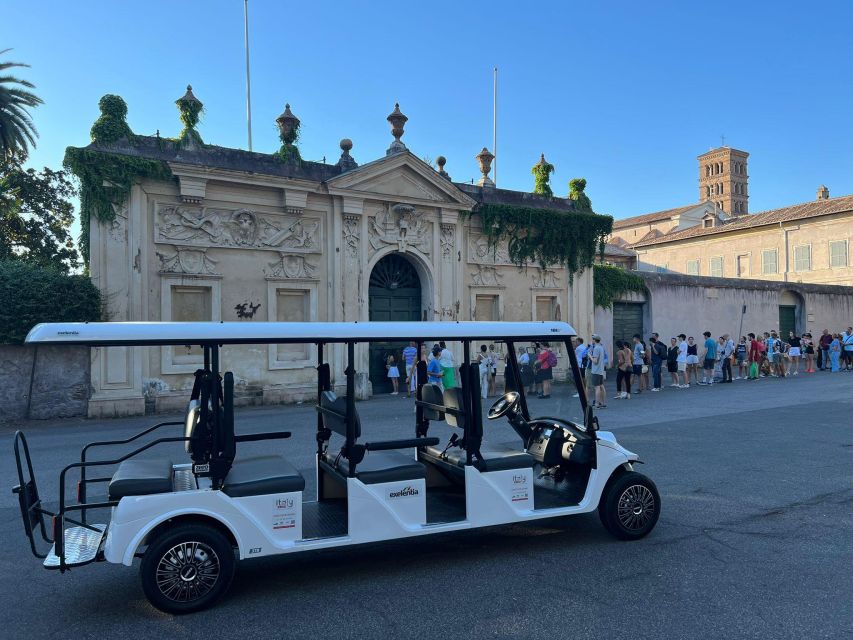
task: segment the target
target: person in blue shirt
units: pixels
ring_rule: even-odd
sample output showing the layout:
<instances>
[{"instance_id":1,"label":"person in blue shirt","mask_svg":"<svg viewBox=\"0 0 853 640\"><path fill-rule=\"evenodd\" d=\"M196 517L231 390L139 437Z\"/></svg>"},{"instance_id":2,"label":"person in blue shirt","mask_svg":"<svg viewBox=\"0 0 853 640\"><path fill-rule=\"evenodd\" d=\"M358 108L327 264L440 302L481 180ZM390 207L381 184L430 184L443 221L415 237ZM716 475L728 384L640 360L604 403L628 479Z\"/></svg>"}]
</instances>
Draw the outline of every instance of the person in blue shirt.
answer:
<instances>
[{"instance_id":1,"label":"person in blue shirt","mask_svg":"<svg viewBox=\"0 0 853 640\"><path fill-rule=\"evenodd\" d=\"M717 350L717 342L711 336L710 331L706 331L702 333L705 338L704 346L705 350L703 366L703 378L699 385L709 385L713 383L713 374L715 365Z\"/></svg>"},{"instance_id":2,"label":"person in blue shirt","mask_svg":"<svg viewBox=\"0 0 853 640\"><path fill-rule=\"evenodd\" d=\"M428 383L438 384L443 390L442 379L444 375L443 370L439 362L442 349L437 343L432 350L432 357L429 362L427 369L428 377Z\"/></svg>"},{"instance_id":3,"label":"person in blue shirt","mask_svg":"<svg viewBox=\"0 0 853 640\"><path fill-rule=\"evenodd\" d=\"M403 349L402 353L405 364L407 392L407 397L411 397L412 392L414 387L412 377L414 365L418 350L417 347L416 342L410 341L409 346Z\"/></svg>"}]
</instances>

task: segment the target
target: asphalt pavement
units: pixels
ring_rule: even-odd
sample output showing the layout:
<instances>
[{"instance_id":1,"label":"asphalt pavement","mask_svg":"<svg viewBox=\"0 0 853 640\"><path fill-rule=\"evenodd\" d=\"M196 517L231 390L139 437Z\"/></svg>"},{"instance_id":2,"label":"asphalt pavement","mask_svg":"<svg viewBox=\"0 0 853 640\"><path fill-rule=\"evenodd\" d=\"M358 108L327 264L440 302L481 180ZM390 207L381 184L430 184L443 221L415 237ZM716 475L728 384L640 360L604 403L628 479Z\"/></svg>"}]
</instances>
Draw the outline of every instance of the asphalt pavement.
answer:
<instances>
[{"instance_id":1,"label":"asphalt pavement","mask_svg":"<svg viewBox=\"0 0 853 640\"><path fill-rule=\"evenodd\" d=\"M46 570L30 555L14 496L6 489L0 495L0 633L3 637L146 638L633 638L853 638L853 373L819 373L782 380L737 381L733 384L641 394L628 401L612 400L599 414L601 424L646 463L638 467L659 485L663 513L656 529L641 542L620 542L607 535L595 514L240 563L230 593L215 609L179 618L153 610L142 594L137 569L99 563L60 574ZM106 421L72 420L38 422L0 427L0 485L10 488L15 482L12 434L17 427L27 430L43 499L55 502L58 472L88 441L130 435L164 416ZM315 412L310 405L238 409L238 432L291 429L294 438L274 445L310 479L313 475ZM404 396L387 396L358 404L365 433L380 438L413 436L413 405ZM541 401L535 408L551 415L567 408L568 394L558 388L551 401ZM487 423L486 438L509 443L514 436L507 426ZM264 443L251 443L239 451L262 450Z\"/></svg>"}]
</instances>

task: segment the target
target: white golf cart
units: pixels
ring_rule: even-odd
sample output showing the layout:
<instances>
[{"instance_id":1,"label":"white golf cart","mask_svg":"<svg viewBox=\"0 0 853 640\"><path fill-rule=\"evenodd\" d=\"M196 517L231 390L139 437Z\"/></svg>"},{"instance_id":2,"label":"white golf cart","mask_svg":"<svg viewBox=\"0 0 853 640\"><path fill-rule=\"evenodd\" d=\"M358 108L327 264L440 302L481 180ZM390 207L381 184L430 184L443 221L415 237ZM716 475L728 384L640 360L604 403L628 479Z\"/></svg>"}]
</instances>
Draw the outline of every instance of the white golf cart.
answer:
<instances>
[{"instance_id":1,"label":"white golf cart","mask_svg":"<svg viewBox=\"0 0 853 640\"><path fill-rule=\"evenodd\" d=\"M89 443L78 459L59 473L59 510L52 514L41 505L25 436L18 431L14 443L19 483L15 489L32 551L50 569L61 570L103 560L130 566L140 556L143 591L155 608L181 614L210 606L227 590L235 570L235 555L242 559L387 540L598 511L604 526L619 539L640 539L654 528L660 513L660 497L653 482L632 469L639 456L620 447L611 433L600 431L586 399L571 340L575 332L567 323L555 322L259 323L102 323L37 325L26 338L29 344L73 344L94 346L201 345L205 364L196 373L184 421L159 423L128 439ZM235 434L233 373L220 374L220 347L224 344L314 344L318 355L316 439L316 495L306 495L304 476L281 455L245 456L237 450L242 443L290 438L291 432ZM460 386L446 389L428 382L427 362L417 362L414 438L365 442L355 399L355 347L358 342L451 340L461 346ZM552 397L527 398L516 353L547 341L568 357L567 384L554 384ZM472 353L486 343L497 344L506 354L506 392L488 409L489 424L515 441L512 445L497 443L483 431L481 373ZM329 360L332 349L345 350L346 396L333 393ZM93 448L128 445L164 427L167 433L115 458L92 459ZM138 456L163 443L185 442L186 461ZM107 484L107 500L87 502L87 488L94 483ZM65 499L69 472L79 476L76 502ZM109 521L90 522L90 512L110 510ZM559 412L561 417L532 417L531 408ZM431 428L451 434L444 445L428 433ZM92 478L90 471L114 467L114 472ZM54 546L42 553L37 537ZM292 425L299 435L308 435L303 425Z\"/></svg>"}]
</instances>

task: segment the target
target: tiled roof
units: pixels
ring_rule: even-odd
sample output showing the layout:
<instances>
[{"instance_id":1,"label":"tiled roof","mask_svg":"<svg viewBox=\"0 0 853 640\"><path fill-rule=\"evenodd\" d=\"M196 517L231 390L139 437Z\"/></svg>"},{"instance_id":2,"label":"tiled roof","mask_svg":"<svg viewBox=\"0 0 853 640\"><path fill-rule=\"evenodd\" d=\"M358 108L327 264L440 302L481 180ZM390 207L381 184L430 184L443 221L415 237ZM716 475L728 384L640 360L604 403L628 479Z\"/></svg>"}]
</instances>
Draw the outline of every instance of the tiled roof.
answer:
<instances>
[{"instance_id":1,"label":"tiled roof","mask_svg":"<svg viewBox=\"0 0 853 640\"><path fill-rule=\"evenodd\" d=\"M792 221L843 212L853 212L853 194L824 200L816 200L791 206L743 216L734 218L727 222L718 226L707 228L697 226L669 233L656 238L644 238L631 246L635 247L659 244L697 237L717 234Z\"/></svg>"},{"instance_id":2,"label":"tiled roof","mask_svg":"<svg viewBox=\"0 0 853 640\"><path fill-rule=\"evenodd\" d=\"M669 219L679 215L689 210L699 207L703 203L696 203L687 206L636 216L614 221L613 229L615 230L641 224L651 223Z\"/></svg>"},{"instance_id":3,"label":"tiled roof","mask_svg":"<svg viewBox=\"0 0 853 640\"><path fill-rule=\"evenodd\" d=\"M615 244L610 243L606 243L604 251L604 255L607 256L635 257L636 253L632 250Z\"/></svg>"},{"instance_id":4,"label":"tiled roof","mask_svg":"<svg viewBox=\"0 0 853 640\"><path fill-rule=\"evenodd\" d=\"M156 136L135 136L133 144L124 138L109 146L90 144L85 148L103 152L211 167L320 182L324 182L344 172L343 168L337 165L311 161L293 162L282 162L273 154L260 153L206 144L194 149L179 148ZM531 193L497 188L486 189L466 183L452 183L479 203L508 204L570 211L574 209L574 202L566 198L548 198Z\"/></svg>"}]
</instances>

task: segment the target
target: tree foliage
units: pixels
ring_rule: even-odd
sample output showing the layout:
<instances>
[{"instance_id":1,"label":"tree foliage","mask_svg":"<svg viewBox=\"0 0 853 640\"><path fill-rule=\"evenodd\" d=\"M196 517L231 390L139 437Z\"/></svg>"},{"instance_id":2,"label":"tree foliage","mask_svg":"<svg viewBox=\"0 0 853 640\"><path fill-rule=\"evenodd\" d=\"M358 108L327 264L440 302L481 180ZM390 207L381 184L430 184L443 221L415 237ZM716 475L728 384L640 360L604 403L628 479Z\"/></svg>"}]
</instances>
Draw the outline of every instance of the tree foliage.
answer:
<instances>
[{"instance_id":1,"label":"tree foliage","mask_svg":"<svg viewBox=\"0 0 853 640\"><path fill-rule=\"evenodd\" d=\"M10 69L28 67L29 65L16 62L0 62L0 161L9 161L14 157L21 161L27 157L30 147L34 146L38 134L27 109L35 107L44 102L30 90L35 86L30 82L9 74ZM11 49L0 50L0 56L8 53Z\"/></svg>"},{"instance_id":2,"label":"tree foliage","mask_svg":"<svg viewBox=\"0 0 853 640\"><path fill-rule=\"evenodd\" d=\"M31 328L40 322L74 322L97 321L101 319L101 298L98 290L87 276L63 274L55 269L16 260L0 261L0 309L0 343L21 343Z\"/></svg>"},{"instance_id":3,"label":"tree foliage","mask_svg":"<svg viewBox=\"0 0 853 640\"><path fill-rule=\"evenodd\" d=\"M45 267L52 267L64 273L79 266L79 257L69 230L74 218L72 199L77 193L66 172L52 170L46 167L40 171L33 169L23 169L17 161L0 165L0 260L19 260Z\"/></svg>"}]
</instances>

